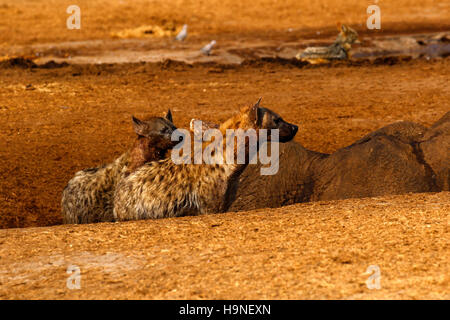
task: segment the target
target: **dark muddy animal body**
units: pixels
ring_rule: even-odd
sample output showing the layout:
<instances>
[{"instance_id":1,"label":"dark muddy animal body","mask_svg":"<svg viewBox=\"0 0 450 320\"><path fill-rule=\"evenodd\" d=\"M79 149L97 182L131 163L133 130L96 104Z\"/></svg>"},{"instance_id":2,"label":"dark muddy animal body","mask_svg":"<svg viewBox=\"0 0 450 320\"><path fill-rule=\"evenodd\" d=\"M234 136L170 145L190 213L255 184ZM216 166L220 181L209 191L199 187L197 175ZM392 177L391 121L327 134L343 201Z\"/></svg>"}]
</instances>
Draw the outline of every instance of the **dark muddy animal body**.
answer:
<instances>
[{"instance_id":1,"label":"dark muddy animal body","mask_svg":"<svg viewBox=\"0 0 450 320\"><path fill-rule=\"evenodd\" d=\"M229 209L231 211L249 210L257 208L276 207L301 202L381 196L386 195L425 192L448 191L450 182L450 112L429 129L421 125L409 122L398 122L370 133L350 146L341 149L332 154L323 154L306 149L298 143L292 142L280 146L280 171L274 176L263 176L259 175L260 165L249 165L240 177L235 199Z\"/></svg>"}]
</instances>

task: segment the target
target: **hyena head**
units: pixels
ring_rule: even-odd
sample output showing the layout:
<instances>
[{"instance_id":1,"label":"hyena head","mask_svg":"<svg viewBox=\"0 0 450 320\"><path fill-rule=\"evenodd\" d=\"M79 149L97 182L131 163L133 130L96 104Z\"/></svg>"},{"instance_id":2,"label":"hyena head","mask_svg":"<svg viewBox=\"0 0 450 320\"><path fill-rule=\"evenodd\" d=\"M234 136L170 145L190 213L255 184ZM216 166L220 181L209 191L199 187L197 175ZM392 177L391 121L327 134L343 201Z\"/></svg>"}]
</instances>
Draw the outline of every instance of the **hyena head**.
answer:
<instances>
[{"instance_id":1,"label":"hyena head","mask_svg":"<svg viewBox=\"0 0 450 320\"><path fill-rule=\"evenodd\" d=\"M132 119L134 131L138 136L133 147L131 159L131 165L132 169L138 167L146 162L158 160L165 158L167 151L171 149L181 141L172 141L171 137L173 132L177 129L173 123L171 111L170 110L162 117L151 117L145 120L141 120L133 116Z\"/></svg>"},{"instance_id":2,"label":"hyena head","mask_svg":"<svg viewBox=\"0 0 450 320\"><path fill-rule=\"evenodd\" d=\"M344 24L340 26L338 25L340 32L337 38L336 42L338 42L342 44L346 44L361 43L358 39L358 33L353 29Z\"/></svg>"},{"instance_id":3,"label":"hyena head","mask_svg":"<svg viewBox=\"0 0 450 320\"><path fill-rule=\"evenodd\" d=\"M159 146L160 148L167 149L171 148L176 145L180 141L172 141L171 138L173 132L177 129L173 123L172 115L169 109L168 112L162 117L151 117L145 120L140 120L133 116L132 119L134 131L138 135L138 139L146 139L150 146Z\"/></svg>"},{"instance_id":4,"label":"hyena head","mask_svg":"<svg viewBox=\"0 0 450 320\"><path fill-rule=\"evenodd\" d=\"M279 142L287 142L293 139L298 130L298 126L285 121L276 113L269 109L260 106L261 97L256 104L249 108L243 108L239 116L235 122L236 129L254 129L258 132L261 129L268 129L268 139L270 142L271 134L271 130L278 130L279 134Z\"/></svg>"}]
</instances>

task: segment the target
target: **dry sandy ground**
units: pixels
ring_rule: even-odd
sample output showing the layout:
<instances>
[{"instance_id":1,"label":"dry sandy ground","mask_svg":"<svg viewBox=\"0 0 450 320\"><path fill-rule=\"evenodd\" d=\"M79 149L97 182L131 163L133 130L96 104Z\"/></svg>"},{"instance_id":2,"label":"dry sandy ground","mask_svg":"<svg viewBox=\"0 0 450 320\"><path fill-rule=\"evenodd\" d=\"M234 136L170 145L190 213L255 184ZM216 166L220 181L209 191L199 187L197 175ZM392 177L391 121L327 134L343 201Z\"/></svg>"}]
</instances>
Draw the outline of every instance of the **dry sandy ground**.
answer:
<instances>
[{"instance_id":1,"label":"dry sandy ground","mask_svg":"<svg viewBox=\"0 0 450 320\"><path fill-rule=\"evenodd\" d=\"M266 38L289 37L296 40L305 35L316 37L318 30L322 35L334 33L336 22L346 23L354 26L362 32L369 33L366 28L367 6L375 4L375 0L319 0L315 1L305 0L256 0L251 2L236 0L135 0L131 1L107 0L51 0L41 1L19 0L12 1L0 0L0 43L4 46L23 44L111 38L111 34L127 29L150 25L171 25L179 26L186 23L190 26L190 40L198 40L211 39L212 34L218 40L227 39ZM378 0L382 16L382 33L450 30L450 5L449 1L423 0L398 0L394 1ZM81 30L66 29L67 7L76 3L81 8ZM287 36L287 29L293 29Z\"/></svg>"},{"instance_id":2,"label":"dry sandy ground","mask_svg":"<svg viewBox=\"0 0 450 320\"><path fill-rule=\"evenodd\" d=\"M450 299L450 291L448 213L450 209L450 193L435 194L424 194L301 204L276 209L265 209L257 211L126 223L106 223L94 225L71 225L51 227L0 230L0 299L69 299L73 298L98 299L333 299ZM69 265L77 265L81 271L81 290L69 290L66 285L69 276L66 272ZM364 274L370 265L380 266L381 289L368 289L365 282L371 274Z\"/></svg>"},{"instance_id":3,"label":"dry sandy ground","mask_svg":"<svg viewBox=\"0 0 450 320\"><path fill-rule=\"evenodd\" d=\"M75 226L53 226L61 223L59 200L64 186L77 170L109 162L123 152L132 142L131 115L159 114L171 107L177 127L186 127L192 117L219 122L263 95L263 105L277 111L287 120L301 126L295 140L316 151L330 152L350 144L369 132L395 121L410 120L429 126L450 110L450 65L447 59L382 60L377 63L353 63L314 67L301 67L281 61L254 61L235 66L207 65L187 65L173 62L149 64L82 65L48 69L0 66L0 228L28 228L0 230L0 299L81 298L259 298L291 299L314 298L363 299L394 298L449 298L449 228L450 196L448 192L301 204L277 209L153 221ZM72 40L112 39L112 33L145 25L190 25L190 42L199 44L213 37L221 41L268 40L287 42L334 36L336 21L350 24L368 38L373 34L365 30L366 8L372 1L258 1L250 6L238 0L204 1L77 1L82 9L82 29L77 31L65 29L66 9L73 1L0 1L0 57L16 48ZM450 30L450 3L443 1L419 0L381 1L383 29L374 34L415 33ZM82 290L66 289L67 268L69 264L79 265L82 273ZM369 264L381 267L381 290L368 290L365 283L369 275L364 274ZM162 47L169 40L149 39ZM65 51L52 53L65 56Z\"/></svg>"}]
</instances>

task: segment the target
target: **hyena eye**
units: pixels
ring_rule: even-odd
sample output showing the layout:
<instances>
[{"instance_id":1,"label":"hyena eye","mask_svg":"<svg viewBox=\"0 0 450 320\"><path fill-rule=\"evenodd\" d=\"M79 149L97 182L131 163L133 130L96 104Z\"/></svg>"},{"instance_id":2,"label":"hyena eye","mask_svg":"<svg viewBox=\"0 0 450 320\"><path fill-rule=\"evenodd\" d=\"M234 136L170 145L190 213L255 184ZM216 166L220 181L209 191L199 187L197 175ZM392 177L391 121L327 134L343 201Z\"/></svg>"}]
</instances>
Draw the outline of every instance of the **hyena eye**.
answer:
<instances>
[{"instance_id":1,"label":"hyena eye","mask_svg":"<svg viewBox=\"0 0 450 320\"><path fill-rule=\"evenodd\" d=\"M169 133L169 128L165 127L161 132L161 133L165 134Z\"/></svg>"}]
</instances>

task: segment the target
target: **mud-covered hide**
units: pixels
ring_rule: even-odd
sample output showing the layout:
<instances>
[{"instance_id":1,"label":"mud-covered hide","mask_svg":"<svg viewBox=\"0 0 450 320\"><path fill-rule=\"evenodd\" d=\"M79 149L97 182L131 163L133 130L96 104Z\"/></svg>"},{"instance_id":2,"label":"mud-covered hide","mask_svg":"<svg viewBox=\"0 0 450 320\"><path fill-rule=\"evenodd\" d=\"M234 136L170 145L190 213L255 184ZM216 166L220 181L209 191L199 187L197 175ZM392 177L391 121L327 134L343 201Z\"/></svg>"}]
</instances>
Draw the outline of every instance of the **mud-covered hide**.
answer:
<instances>
[{"instance_id":1,"label":"mud-covered hide","mask_svg":"<svg viewBox=\"0 0 450 320\"><path fill-rule=\"evenodd\" d=\"M373 137L383 135L389 136L398 139L404 143L412 143L416 142L423 137L428 130L428 128L422 125L413 122L405 121L400 121L388 125L374 131L368 134L354 143L353 145L358 144L367 140Z\"/></svg>"},{"instance_id":2,"label":"mud-covered hide","mask_svg":"<svg viewBox=\"0 0 450 320\"><path fill-rule=\"evenodd\" d=\"M279 143L279 171L274 175L261 175L261 164L248 165L240 177L237 187L234 191L234 201L229 208L229 211L251 210L256 208L275 207L301 202L309 202L313 189L312 173L315 171L314 167L317 160L327 156L327 155L307 150L299 144L295 142Z\"/></svg>"},{"instance_id":3,"label":"mud-covered hide","mask_svg":"<svg viewBox=\"0 0 450 320\"><path fill-rule=\"evenodd\" d=\"M422 152L418 147L417 143L404 143L399 139L388 135L378 134L337 151L322 161L314 175L315 185L312 200L328 200L352 198L373 197L375 196L422 192L438 191L430 166L425 163Z\"/></svg>"},{"instance_id":4,"label":"mud-covered hide","mask_svg":"<svg viewBox=\"0 0 450 320\"><path fill-rule=\"evenodd\" d=\"M419 145L423 152L424 159L431 167L435 175L436 182L439 188L444 191L450 191L450 112L448 112L429 129L420 141Z\"/></svg>"}]
</instances>

